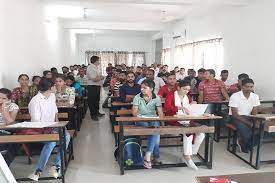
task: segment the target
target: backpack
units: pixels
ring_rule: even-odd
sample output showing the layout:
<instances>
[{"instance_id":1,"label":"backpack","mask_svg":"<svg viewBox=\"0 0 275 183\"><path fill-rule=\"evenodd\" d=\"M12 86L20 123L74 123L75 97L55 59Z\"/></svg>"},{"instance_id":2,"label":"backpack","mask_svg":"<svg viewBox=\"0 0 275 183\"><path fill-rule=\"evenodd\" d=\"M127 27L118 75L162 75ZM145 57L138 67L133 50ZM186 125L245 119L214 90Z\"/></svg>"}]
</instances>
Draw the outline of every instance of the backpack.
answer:
<instances>
[{"instance_id":1,"label":"backpack","mask_svg":"<svg viewBox=\"0 0 275 183\"><path fill-rule=\"evenodd\" d=\"M127 139L126 139L123 147L124 153L124 162L125 166L129 167L134 166L139 166L143 165L143 153L142 148L140 144L138 139L136 138L129 138ZM117 147L114 154L117 161L118 159L119 152Z\"/></svg>"}]
</instances>

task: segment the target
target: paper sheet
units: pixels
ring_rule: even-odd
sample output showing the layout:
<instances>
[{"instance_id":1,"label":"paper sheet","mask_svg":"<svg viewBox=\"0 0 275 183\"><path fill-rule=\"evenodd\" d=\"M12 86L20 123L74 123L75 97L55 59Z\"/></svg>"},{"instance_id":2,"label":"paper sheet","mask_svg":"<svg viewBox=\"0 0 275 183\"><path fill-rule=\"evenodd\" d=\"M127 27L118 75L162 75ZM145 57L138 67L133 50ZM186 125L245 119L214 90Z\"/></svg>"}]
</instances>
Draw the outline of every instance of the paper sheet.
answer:
<instances>
[{"instance_id":1,"label":"paper sheet","mask_svg":"<svg viewBox=\"0 0 275 183\"><path fill-rule=\"evenodd\" d=\"M158 116L149 116L139 115L136 117L143 118L154 118L158 119L160 117Z\"/></svg>"},{"instance_id":2,"label":"paper sheet","mask_svg":"<svg viewBox=\"0 0 275 183\"><path fill-rule=\"evenodd\" d=\"M57 124L57 122L21 122L23 123L12 124L14 125L10 125L7 127L18 128L43 128L51 126Z\"/></svg>"}]
</instances>

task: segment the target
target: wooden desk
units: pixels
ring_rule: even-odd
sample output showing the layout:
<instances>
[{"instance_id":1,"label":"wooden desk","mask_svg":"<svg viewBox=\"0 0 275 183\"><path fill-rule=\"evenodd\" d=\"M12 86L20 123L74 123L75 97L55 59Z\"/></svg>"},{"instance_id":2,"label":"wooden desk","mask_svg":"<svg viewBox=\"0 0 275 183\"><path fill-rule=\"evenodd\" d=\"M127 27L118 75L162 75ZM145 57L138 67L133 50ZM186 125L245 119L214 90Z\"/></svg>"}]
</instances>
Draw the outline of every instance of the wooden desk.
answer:
<instances>
[{"instance_id":1,"label":"wooden desk","mask_svg":"<svg viewBox=\"0 0 275 183\"><path fill-rule=\"evenodd\" d=\"M251 119L253 123L252 128L252 144L254 144L255 139L255 134L256 130L258 130L258 134L257 136L258 138L256 156L256 161L254 165L253 162L253 156L254 150L253 146L251 147L250 152L250 160L248 161L236 155L238 157L251 166L256 169L260 169L261 164L271 164L275 163L275 160L270 160L262 161L262 152L264 137L264 132L269 132L267 133L275 132L275 122L271 120L275 120L275 115L271 114L258 114L256 115L249 115L246 117L251 118Z\"/></svg>"},{"instance_id":2,"label":"wooden desk","mask_svg":"<svg viewBox=\"0 0 275 183\"><path fill-rule=\"evenodd\" d=\"M66 146L65 128L68 123L68 121L63 121L47 127L45 128L54 128L58 129L58 134L51 134L31 135L16 135L0 136L0 144L15 143L26 143L47 142L59 142L59 146L61 158L61 177L58 177L58 179L62 179L62 183L65 183L65 174L67 167ZM14 127L7 125L0 125L0 130L18 130L27 129L29 128L19 127ZM51 177L42 177L38 180L55 180L55 178ZM30 181L30 179L26 178L18 178L15 180L20 181Z\"/></svg>"},{"instance_id":3,"label":"wooden desk","mask_svg":"<svg viewBox=\"0 0 275 183\"><path fill-rule=\"evenodd\" d=\"M58 108L58 112L63 113L61 112L65 112L69 114L69 121L72 123L68 123L68 126L73 126L70 128L69 129L73 128L75 130L80 131L80 121L77 117L76 119L75 113L76 115L78 111L79 113L77 106L75 105L58 105L57 108ZM20 107L20 111L24 111L28 111L28 107ZM23 112L25 113L27 112Z\"/></svg>"},{"instance_id":4,"label":"wooden desk","mask_svg":"<svg viewBox=\"0 0 275 183\"><path fill-rule=\"evenodd\" d=\"M129 117L116 117L116 121L118 122L119 126L119 142L118 146L119 150L119 158L118 162L120 167L120 172L123 176L125 170L134 169L140 169L141 167L126 168L124 164L124 152L123 148L125 136L130 135L138 135L136 136L145 135L154 135L158 134L162 135L167 134L174 134L178 135L179 134L194 133L199 132L206 133L205 140L205 144L204 157L198 154L199 159L203 162L195 162L198 166L202 165L206 166L211 169L212 168L213 150L213 139L211 135L214 131L213 122L216 120L223 118L219 116L201 116L197 117L193 116L181 116L177 117L171 116L165 116L160 118L151 118ZM159 121L163 122L178 121L187 121L189 120L198 121L200 122L205 121L207 126L191 127L168 127L148 128L142 127L124 128L124 124L127 124L127 122L152 122ZM178 167L182 167L187 165L184 163L178 163L174 164L164 164L153 167L159 168Z\"/></svg>"},{"instance_id":5,"label":"wooden desk","mask_svg":"<svg viewBox=\"0 0 275 183\"><path fill-rule=\"evenodd\" d=\"M239 183L274 183L275 177L275 172L264 172L260 173L256 173L238 174L226 175L210 176L196 177L197 182L200 183L209 183L209 179L213 177L218 178L216 177L223 178L228 178L232 180L232 181L236 181Z\"/></svg>"},{"instance_id":6,"label":"wooden desk","mask_svg":"<svg viewBox=\"0 0 275 183\"><path fill-rule=\"evenodd\" d=\"M275 100L260 100L260 103L263 104L273 104L273 107L275 107Z\"/></svg>"}]
</instances>

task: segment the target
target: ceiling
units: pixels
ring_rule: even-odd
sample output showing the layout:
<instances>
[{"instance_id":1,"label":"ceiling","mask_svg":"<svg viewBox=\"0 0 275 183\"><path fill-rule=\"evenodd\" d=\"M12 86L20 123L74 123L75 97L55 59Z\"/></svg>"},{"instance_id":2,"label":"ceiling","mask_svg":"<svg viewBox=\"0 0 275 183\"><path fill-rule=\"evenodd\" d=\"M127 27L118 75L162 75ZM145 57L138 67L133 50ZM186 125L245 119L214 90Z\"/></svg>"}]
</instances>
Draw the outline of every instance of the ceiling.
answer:
<instances>
[{"instance_id":1,"label":"ceiling","mask_svg":"<svg viewBox=\"0 0 275 183\"><path fill-rule=\"evenodd\" d=\"M210 12L228 8L238 8L246 6L257 0L41 0L47 7L46 11L49 16L55 16L62 19L65 28L96 29L121 30L144 31L149 31L153 32L162 30L166 23L169 22L183 19L189 16L203 16Z\"/></svg>"}]
</instances>

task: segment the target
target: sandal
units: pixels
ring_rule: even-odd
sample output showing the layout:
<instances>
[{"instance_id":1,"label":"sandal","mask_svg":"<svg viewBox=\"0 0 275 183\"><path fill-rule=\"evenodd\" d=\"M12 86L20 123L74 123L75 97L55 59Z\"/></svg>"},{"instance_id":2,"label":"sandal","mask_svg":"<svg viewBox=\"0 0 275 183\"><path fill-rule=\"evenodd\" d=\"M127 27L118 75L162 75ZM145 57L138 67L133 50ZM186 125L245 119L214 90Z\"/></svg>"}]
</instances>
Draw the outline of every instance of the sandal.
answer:
<instances>
[{"instance_id":1,"label":"sandal","mask_svg":"<svg viewBox=\"0 0 275 183\"><path fill-rule=\"evenodd\" d=\"M151 161L144 160L143 166L147 169L152 169L152 166Z\"/></svg>"},{"instance_id":2,"label":"sandal","mask_svg":"<svg viewBox=\"0 0 275 183\"><path fill-rule=\"evenodd\" d=\"M158 159L153 159L152 162L153 165L162 165L163 163Z\"/></svg>"}]
</instances>

